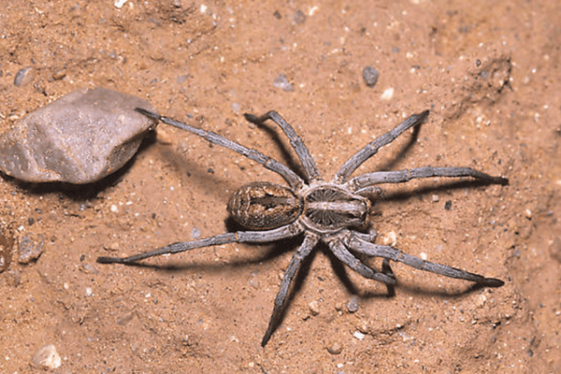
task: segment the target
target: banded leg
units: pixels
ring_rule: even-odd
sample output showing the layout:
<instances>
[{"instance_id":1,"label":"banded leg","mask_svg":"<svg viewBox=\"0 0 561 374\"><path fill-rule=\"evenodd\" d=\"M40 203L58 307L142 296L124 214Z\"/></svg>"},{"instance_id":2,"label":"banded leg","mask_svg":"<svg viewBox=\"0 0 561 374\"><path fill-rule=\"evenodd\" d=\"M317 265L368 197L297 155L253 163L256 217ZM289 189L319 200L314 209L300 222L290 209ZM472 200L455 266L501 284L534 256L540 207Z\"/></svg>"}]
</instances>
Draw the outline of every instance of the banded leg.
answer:
<instances>
[{"instance_id":1,"label":"banded leg","mask_svg":"<svg viewBox=\"0 0 561 374\"><path fill-rule=\"evenodd\" d=\"M290 141L291 146L292 146L299 158L308 176L309 181L315 181L321 179L318 169L308 149L302 139L297 134L291 125L284 120L276 111L270 111L265 114L258 117L252 114L244 114L244 116L248 121L257 125L260 125L268 119L269 119L276 123L284 132Z\"/></svg>"},{"instance_id":2,"label":"banded leg","mask_svg":"<svg viewBox=\"0 0 561 374\"><path fill-rule=\"evenodd\" d=\"M413 179L421 178L442 177L470 177L492 184L508 185L508 179L501 177L495 177L468 167L422 167L418 168L396 171L382 171L363 174L348 181L346 185L359 194L361 190L366 189L378 184L387 183L402 183L407 182Z\"/></svg>"},{"instance_id":3,"label":"banded leg","mask_svg":"<svg viewBox=\"0 0 561 374\"><path fill-rule=\"evenodd\" d=\"M183 252L202 247L221 245L231 243L264 243L289 238L297 235L303 231L300 225L292 224L275 229L266 231L250 231L229 233L218 235L208 238L187 242L180 242L171 244L155 250L123 258L115 257L97 257L97 263L112 263L131 264L148 258L167 254L171 254Z\"/></svg>"},{"instance_id":4,"label":"banded leg","mask_svg":"<svg viewBox=\"0 0 561 374\"><path fill-rule=\"evenodd\" d=\"M266 331L261 343L262 348L266 345L279 321L286 299L290 285L302 262L311 252L317 243L319 239L315 234L307 233L302 244L295 254L292 258L284 274L280 288L274 302L274 308Z\"/></svg>"},{"instance_id":5,"label":"banded leg","mask_svg":"<svg viewBox=\"0 0 561 374\"><path fill-rule=\"evenodd\" d=\"M364 240L353 233L346 244L352 249L358 252L374 257L380 257L403 263L417 269L443 275L447 277L471 281L487 287L501 287L505 283L498 279L485 277L441 264L433 263L405 253L395 248L389 246L372 244Z\"/></svg>"},{"instance_id":6,"label":"banded leg","mask_svg":"<svg viewBox=\"0 0 561 374\"><path fill-rule=\"evenodd\" d=\"M368 144L347 160L336 174L334 178L334 183L344 183L353 172L363 163L375 154L377 153L380 148L394 141L397 137L410 128L423 122L427 118L429 111L427 110L421 113L412 115L399 124L395 128L379 137L372 142Z\"/></svg>"},{"instance_id":7,"label":"banded leg","mask_svg":"<svg viewBox=\"0 0 561 374\"><path fill-rule=\"evenodd\" d=\"M162 121L164 123L185 130L201 137L214 144L220 145L244 156L262 165L266 168L282 176L289 184L293 189L297 189L301 188L304 182L300 177L286 166L279 162L255 150L246 147L212 132L193 127L189 125L144 109L136 107L136 111L150 118Z\"/></svg>"}]
</instances>

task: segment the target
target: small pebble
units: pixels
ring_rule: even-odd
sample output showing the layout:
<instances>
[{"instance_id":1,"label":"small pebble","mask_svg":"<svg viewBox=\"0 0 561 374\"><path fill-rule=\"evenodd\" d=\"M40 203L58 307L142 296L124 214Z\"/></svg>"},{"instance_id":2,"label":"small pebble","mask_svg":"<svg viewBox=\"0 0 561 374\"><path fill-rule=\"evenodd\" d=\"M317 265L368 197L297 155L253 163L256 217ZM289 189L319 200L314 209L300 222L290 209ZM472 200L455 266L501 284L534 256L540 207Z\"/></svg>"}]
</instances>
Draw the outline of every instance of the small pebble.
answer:
<instances>
[{"instance_id":1,"label":"small pebble","mask_svg":"<svg viewBox=\"0 0 561 374\"><path fill-rule=\"evenodd\" d=\"M58 369L61 365L61 358L58 353L54 345L46 345L37 350L34 355L31 361L32 365L38 368L45 370L52 369Z\"/></svg>"},{"instance_id":2,"label":"small pebble","mask_svg":"<svg viewBox=\"0 0 561 374\"><path fill-rule=\"evenodd\" d=\"M294 89L293 85L289 83L287 76L283 73L280 74L280 75L276 77L273 83L273 86L279 88L286 92L290 92L294 90Z\"/></svg>"},{"instance_id":3,"label":"small pebble","mask_svg":"<svg viewBox=\"0 0 561 374\"><path fill-rule=\"evenodd\" d=\"M180 84L185 82L189 77L189 75L187 74L179 76L178 76L176 80L176 82Z\"/></svg>"},{"instance_id":4,"label":"small pebble","mask_svg":"<svg viewBox=\"0 0 561 374\"><path fill-rule=\"evenodd\" d=\"M196 227L193 227L192 231L191 229L190 237L193 239L199 239L201 236L201 230Z\"/></svg>"},{"instance_id":5,"label":"small pebble","mask_svg":"<svg viewBox=\"0 0 561 374\"><path fill-rule=\"evenodd\" d=\"M361 319L357 325L357 329L362 333L366 334L369 332L368 323L362 320Z\"/></svg>"},{"instance_id":6,"label":"small pebble","mask_svg":"<svg viewBox=\"0 0 561 374\"><path fill-rule=\"evenodd\" d=\"M327 348L327 349L330 354L337 355L341 353L343 349L342 345L337 342L334 342L334 343Z\"/></svg>"},{"instance_id":7,"label":"small pebble","mask_svg":"<svg viewBox=\"0 0 561 374\"><path fill-rule=\"evenodd\" d=\"M381 100L390 100L393 98L394 92L394 88L389 88L385 90L384 91L381 96Z\"/></svg>"},{"instance_id":8,"label":"small pebble","mask_svg":"<svg viewBox=\"0 0 561 374\"><path fill-rule=\"evenodd\" d=\"M254 278L252 278L251 280L250 278L249 284L252 288L257 289L259 289L259 285L260 285L258 280Z\"/></svg>"},{"instance_id":9,"label":"small pebble","mask_svg":"<svg viewBox=\"0 0 561 374\"><path fill-rule=\"evenodd\" d=\"M83 263L80 269L83 272L87 274L98 274L98 273L97 269L90 264L86 263Z\"/></svg>"},{"instance_id":10,"label":"small pebble","mask_svg":"<svg viewBox=\"0 0 561 374\"><path fill-rule=\"evenodd\" d=\"M486 303L487 299L485 295L483 293L476 298L475 304L477 307L481 307Z\"/></svg>"},{"instance_id":11,"label":"small pebble","mask_svg":"<svg viewBox=\"0 0 561 374\"><path fill-rule=\"evenodd\" d=\"M18 262L22 264L27 264L39 258L43 252L44 244L44 238L40 233L35 241L33 235L29 234L19 238L18 245L19 249L19 255Z\"/></svg>"},{"instance_id":12,"label":"small pebble","mask_svg":"<svg viewBox=\"0 0 561 374\"><path fill-rule=\"evenodd\" d=\"M453 201L449 200L445 202L444 209L446 210L450 210L452 206L452 202Z\"/></svg>"},{"instance_id":13,"label":"small pebble","mask_svg":"<svg viewBox=\"0 0 561 374\"><path fill-rule=\"evenodd\" d=\"M353 334L353 336L357 339L361 341L364 339L365 335L366 334L364 334L359 331L355 331Z\"/></svg>"},{"instance_id":14,"label":"small pebble","mask_svg":"<svg viewBox=\"0 0 561 374\"><path fill-rule=\"evenodd\" d=\"M128 0L115 0L114 2L114 6L119 9L120 9L126 4Z\"/></svg>"},{"instance_id":15,"label":"small pebble","mask_svg":"<svg viewBox=\"0 0 561 374\"><path fill-rule=\"evenodd\" d=\"M66 69L59 69L55 71L52 76L54 80L59 80L63 79L66 75Z\"/></svg>"},{"instance_id":16,"label":"small pebble","mask_svg":"<svg viewBox=\"0 0 561 374\"><path fill-rule=\"evenodd\" d=\"M439 196L434 194L432 196L432 202L439 202Z\"/></svg>"},{"instance_id":17,"label":"small pebble","mask_svg":"<svg viewBox=\"0 0 561 374\"><path fill-rule=\"evenodd\" d=\"M378 80L379 74L377 70L369 66L368 66L363 69L363 78L365 82L368 87L374 87L376 84Z\"/></svg>"},{"instance_id":18,"label":"small pebble","mask_svg":"<svg viewBox=\"0 0 561 374\"><path fill-rule=\"evenodd\" d=\"M350 299L346 302L346 306L349 313L354 313L358 311L359 305L359 301L357 296L355 295L354 295L350 297Z\"/></svg>"},{"instance_id":19,"label":"small pebble","mask_svg":"<svg viewBox=\"0 0 561 374\"><path fill-rule=\"evenodd\" d=\"M531 219L532 217L532 213L530 209L526 209L525 212L525 214L526 218Z\"/></svg>"},{"instance_id":20,"label":"small pebble","mask_svg":"<svg viewBox=\"0 0 561 374\"><path fill-rule=\"evenodd\" d=\"M304 24L306 20L306 16L301 10L297 10L293 18L293 24Z\"/></svg>"},{"instance_id":21,"label":"small pebble","mask_svg":"<svg viewBox=\"0 0 561 374\"><path fill-rule=\"evenodd\" d=\"M104 248L111 251L117 251L121 248L120 247L118 242L114 242L108 246Z\"/></svg>"},{"instance_id":22,"label":"small pebble","mask_svg":"<svg viewBox=\"0 0 561 374\"><path fill-rule=\"evenodd\" d=\"M310 311L313 316L317 316L318 315L320 311L319 304L318 302L314 300L315 301L310 302L308 306Z\"/></svg>"},{"instance_id":23,"label":"small pebble","mask_svg":"<svg viewBox=\"0 0 561 374\"><path fill-rule=\"evenodd\" d=\"M17 73L14 80L14 84L16 87L20 87L29 84L32 80L32 68L30 67L25 67L17 72Z\"/></svg>"}]
</instances>

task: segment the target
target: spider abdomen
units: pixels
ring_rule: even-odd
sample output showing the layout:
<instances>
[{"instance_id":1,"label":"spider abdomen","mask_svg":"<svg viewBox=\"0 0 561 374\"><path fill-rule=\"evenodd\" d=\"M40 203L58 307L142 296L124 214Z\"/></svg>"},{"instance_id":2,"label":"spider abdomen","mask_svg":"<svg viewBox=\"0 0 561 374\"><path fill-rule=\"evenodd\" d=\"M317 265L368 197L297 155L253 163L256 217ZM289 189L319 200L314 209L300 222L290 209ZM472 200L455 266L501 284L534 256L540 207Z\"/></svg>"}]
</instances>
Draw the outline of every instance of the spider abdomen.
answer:
<instances>
[{"instance_id":1,"label":"spider abdomen","mask_svg":"<svg viewBox=\"0 0 561 374\"><path fill-rule=\"evenodd\" d=\"M292 223L300 216L303 208L303 201L298 197L288 188L281 185L265 182L257 182L242 187L233 194L228 203L228 210L235 221L247 228L255 230L264 230L276 228Z\"/></svg>"}]
</instances>

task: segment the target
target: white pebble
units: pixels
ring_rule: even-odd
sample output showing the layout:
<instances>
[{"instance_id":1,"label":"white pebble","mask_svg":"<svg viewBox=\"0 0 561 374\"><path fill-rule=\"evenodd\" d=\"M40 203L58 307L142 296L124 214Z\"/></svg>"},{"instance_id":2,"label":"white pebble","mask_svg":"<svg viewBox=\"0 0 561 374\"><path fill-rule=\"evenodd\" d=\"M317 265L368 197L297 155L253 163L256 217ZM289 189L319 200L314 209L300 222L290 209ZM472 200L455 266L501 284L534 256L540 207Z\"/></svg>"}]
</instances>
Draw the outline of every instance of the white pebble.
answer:
<instances>
[{"instance_id":1,"label":"white pebble","mask_svg":"<svg viewBox=\"0 0 561 374\"><path fill-rule=\"evenodd\" d=\"M37 367L45 370L52 369L58 369L61 365L61 358L56 349L54 345L46 345L37 350L34 355L31 361L33 365Z\"/></svg>"},{"instance_id":2,"label":"white pebble","mask_svg":"<svg viewBox=\"0 0 561 374\"><path fill-rule=\"evenodd\" d=\"M364 334L359 331L355 331L353 334L353 336L357 339L361 341L364 339L365 335L366 334Z\"/></svg>"},{"instance_id":3,"label":"white pebble","mask_svg":"<svg viewBox=\"0 0 561 374\"><path fill-rule=\"evenodd\" d=\"M115 0L114 2L114 6L119 9L123 7L125 3L127 3L128 0Z\"/></svg>"},{"instance_id":4,"label":"white pebble","mask_svg":"<svg viewBox=\"0 0 561 374\"><path fill-rule=\"evenodd\" d=\"M393 97L394 92L394 88L389 88L385 90L381 96L381 99L384 100L391 100Z\"/></svg>"},{"instance_id":5,"label":"white pebble","mask_svg":"<svg viewBox=\"0 0 561 374\"><path fill-rule=\"evenodd\" d=\"M308 306L311 313L311 314L315 316L319 314L320 311L319 304L318 302L314 300L315 301L310 302Z\"/></svg>"}]
</instances>

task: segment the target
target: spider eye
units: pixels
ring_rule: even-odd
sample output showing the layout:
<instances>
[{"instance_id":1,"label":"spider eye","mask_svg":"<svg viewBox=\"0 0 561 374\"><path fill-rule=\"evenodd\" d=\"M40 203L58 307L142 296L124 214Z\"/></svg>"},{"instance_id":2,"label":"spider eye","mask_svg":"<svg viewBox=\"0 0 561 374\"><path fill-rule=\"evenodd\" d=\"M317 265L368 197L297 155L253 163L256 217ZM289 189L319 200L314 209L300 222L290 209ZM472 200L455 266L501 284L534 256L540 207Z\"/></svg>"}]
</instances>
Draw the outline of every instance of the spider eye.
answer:
<instances>
[{"instance_id":1,"label":"spider eye","mask_svg":"<svg viewBox=\"0 0 561 374\"><path fill-rule=\"evenodd\" d=\"M266 230L280 227L292 223L298 218L302 211L303 204L301 198L297 197L290 189L281 185L265 182L257 182L242 187L231 196L228 205L228 210L235 221L247 228L255 230Z\"/></svg>"}]
</instances>

